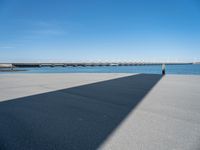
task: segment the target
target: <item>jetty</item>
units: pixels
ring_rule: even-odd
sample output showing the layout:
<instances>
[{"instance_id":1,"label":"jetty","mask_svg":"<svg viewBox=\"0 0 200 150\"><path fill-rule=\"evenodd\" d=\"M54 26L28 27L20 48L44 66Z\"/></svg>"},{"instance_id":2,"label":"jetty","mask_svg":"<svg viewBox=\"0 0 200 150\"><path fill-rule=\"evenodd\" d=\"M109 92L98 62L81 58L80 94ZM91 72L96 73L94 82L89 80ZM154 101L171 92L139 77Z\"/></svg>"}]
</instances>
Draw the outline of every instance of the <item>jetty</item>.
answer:
<instances>
[{"instance_id":1,"label":"jetty","mask_svg":"<svg viewBox=\"0 0 200 150\"><path fill-rule=\"evenodd\" d=\"M63 63L59 63L53 62L55 63L0 63L0 68L4 68L5 66L9 67L9 66L14 68L16 67L20 68L33 67L84 67L91 66L89 67L98 66L133 66L150 65L162 65L162 64L178 65L195 64L191 62L75 62Z\"/></svg>"},{"instance_id":2,"label":"jetty","mask_svg":"<svg viewBox=\"0 0 200 150\"><path fill-rule=\"evenodd\" d=\"M99 73L78 73L58 74L0 74L0 149L9 150L41 149L46 150L52 149L61 150L65 149L76 150L84 149L91 150L99 149L106 150L128 150L132 149L139 150L170 150L174 149L189 150L195 150L200 149L199 141L200 137L200 76L190 75L163 75L155 74Z\"/></svg>"}]
</instances>

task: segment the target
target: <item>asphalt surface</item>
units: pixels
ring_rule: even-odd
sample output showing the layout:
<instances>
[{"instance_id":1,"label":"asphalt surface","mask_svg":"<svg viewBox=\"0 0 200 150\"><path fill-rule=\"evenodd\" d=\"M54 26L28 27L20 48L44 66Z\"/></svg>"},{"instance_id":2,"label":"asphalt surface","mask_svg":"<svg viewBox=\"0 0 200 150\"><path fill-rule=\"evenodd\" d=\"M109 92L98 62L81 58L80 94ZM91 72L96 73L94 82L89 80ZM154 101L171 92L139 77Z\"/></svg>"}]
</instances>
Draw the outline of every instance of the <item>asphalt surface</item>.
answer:
<instances>
[{"instance_id":1,"label":"asphalt surface","mask_svg":"<svg viewBox=\"0 0 200 150\"><path fill-rule=\"evenodd\" d=\"M86 149L84 150L103 149L120 149L163 150L175 149L186 150L200 150L200 143L200 76L169 75L162 77L161 75L149 74L53 74L1 74L0 80L0 150L61 150L65 149L74 150Z\"/></svg>"}]
</instances>

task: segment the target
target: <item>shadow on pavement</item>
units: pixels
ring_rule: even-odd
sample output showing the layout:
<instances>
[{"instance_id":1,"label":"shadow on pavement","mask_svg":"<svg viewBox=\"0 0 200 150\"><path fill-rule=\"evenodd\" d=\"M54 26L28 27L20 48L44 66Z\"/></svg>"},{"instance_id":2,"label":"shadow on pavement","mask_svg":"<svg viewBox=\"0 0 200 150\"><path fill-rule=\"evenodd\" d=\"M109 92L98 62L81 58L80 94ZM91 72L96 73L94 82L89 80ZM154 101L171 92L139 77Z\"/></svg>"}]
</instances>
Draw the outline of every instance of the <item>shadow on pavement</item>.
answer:
<instances>
[{"instance_id":1,"label":"shadow on pavement","mask_svg":"<svg viewBox=\"0 0 200 150\"><path fill-rule=\"evenodd\" d=\"M61 150L90 150L97 149L127 116L162 77L161 75L149 74L141 74L110 80L86 85L35 95L2 102L0 104L0 149L3 150L54 150L52 149Z\"/></svg>"}]
</instances>

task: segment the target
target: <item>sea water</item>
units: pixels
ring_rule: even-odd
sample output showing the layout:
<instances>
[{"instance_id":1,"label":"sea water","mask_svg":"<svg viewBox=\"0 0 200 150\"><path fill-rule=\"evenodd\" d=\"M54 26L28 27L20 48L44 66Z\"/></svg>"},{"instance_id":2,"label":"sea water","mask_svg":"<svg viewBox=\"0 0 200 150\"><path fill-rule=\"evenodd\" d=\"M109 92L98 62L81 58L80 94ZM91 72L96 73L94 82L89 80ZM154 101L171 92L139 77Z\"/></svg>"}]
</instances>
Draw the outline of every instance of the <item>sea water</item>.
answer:
<instances>
[{"instance_id":1,"label":"sea water","mask_svg":"<svg viewBox=\"0 0 200 150\"><path fill-rule=\"evenodd\" d=\"M80 67L82 66L74 67L69 67L71 66L65 67L50 67L30 68L14 68L18 70L22 70L23 71L13 72L8 72L11 73L144 73L161 74L161 65L146 65L140 66L142 65L138 66L92 66ZM166 74L189 74L200 75L200 64L192 64L188 65L166 65Z\"/></svg>"}]
</instances>

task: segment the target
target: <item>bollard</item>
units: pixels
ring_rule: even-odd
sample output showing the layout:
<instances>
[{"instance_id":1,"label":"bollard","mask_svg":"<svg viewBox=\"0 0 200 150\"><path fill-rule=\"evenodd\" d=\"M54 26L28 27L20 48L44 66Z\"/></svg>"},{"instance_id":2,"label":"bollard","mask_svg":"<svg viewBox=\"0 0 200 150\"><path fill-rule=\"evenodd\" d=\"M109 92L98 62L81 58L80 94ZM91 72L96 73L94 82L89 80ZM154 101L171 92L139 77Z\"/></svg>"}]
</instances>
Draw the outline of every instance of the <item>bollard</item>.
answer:
<instances>
[{"instance_id":1,"label":"bollard","mask_svg":"<svg viewBox=\"0 0 200 150\"><path fill-rule=\"evenodd\" d=\"M162 64L162 75L165 75L166 71L165 73L166 66L165 68L165 64Z\"/></svg>"},{"instance_id":2,"label":"bollard","mask_svg":"<svg viewBox=\"0 0 200 150\"><path fill-rule=\"evenodd\" d=\"M12 72L14 70L13 66L14 67L12 63L11 66L11 70Z\"/></svg>"}]
</instances>

